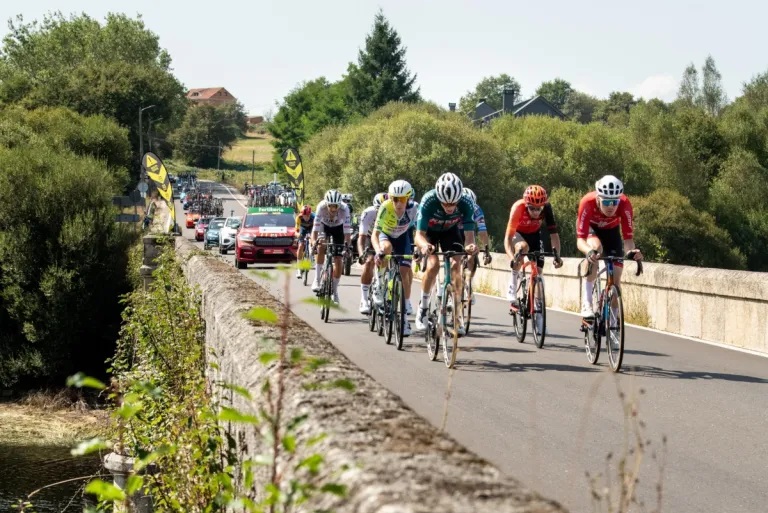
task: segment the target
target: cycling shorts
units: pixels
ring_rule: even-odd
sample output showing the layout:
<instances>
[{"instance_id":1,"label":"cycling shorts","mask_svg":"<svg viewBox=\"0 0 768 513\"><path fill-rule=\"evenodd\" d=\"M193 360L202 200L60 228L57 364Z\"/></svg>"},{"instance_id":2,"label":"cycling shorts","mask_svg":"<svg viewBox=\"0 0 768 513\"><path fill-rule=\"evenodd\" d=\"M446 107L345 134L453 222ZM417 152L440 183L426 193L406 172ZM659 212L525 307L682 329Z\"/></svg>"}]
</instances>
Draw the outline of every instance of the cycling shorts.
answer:
<instances>
[{"instance_id":1,"label":"cycling shorts","mask_svg":"<svg viewBox=\"0 0 768 513\"><path fill-rule=\"evenodd\" d=\"M602 246L602 255L607 256L620 257L624 256L623 247L623 241L621 235L621 228L618 224L616 227L605 229L590 227L589 234L589 238L597 238ZM619 267L623 267L623 260L614 260L614 266Z\"/></svg>"},{"instance_id":2,"label":"cycling shorts","mask_svg":"<svg viewBox=\"0 0 768 513\"><path fill-rule=\"evenodd\" d=\"M344 233L343 225L339 225L330 227L324 224L323 225L323 231L319 233L319 237L324 239L328 234L331 238L333 244L338 245L333 248L333 256L340 256L343 251L343 247L341 247L344 243L345 236Z\"/></svg>"},{"instance_id":3,"label":"cycling shorts","mask_svg":"<svg viewBox=\"0 0 768 513\"><path fill-rule=\"evenodd\" d=\"M410 233L407 231L398 237L394 238L382 232L379 232L379 243L388 240L391 242L393 249L391 253L401 255L408 255L412 254L412 245L410 239ZM406 259L398 258L400 266L407 267L411 267L411 259Z\"/></svg>"},{"instance_id":4,"label":"cycling shorts","mask_svg":"<svg viewBox=\"0 0 768 513\"><path fill-rule=\"evenodd\" d=\"M458 226L455 226L450 229L443 231L426 231L426 238L428 243L438 248L440 252L451 251L463 251L463 237Z\"/></svg>"},{"instance_id":5,"label":"cycling shorts","mask_svg":"<svg viewBox=\"0 0 768 513\"><path fill-rule=\"evenodd\" d=\"M543 241L541 238L541 231L538 230L532 233L526 233L516 232L512 239L512 244L513 246L520 242L526 242L528 246L528 251L544 251ZM545 260L543 256L539 256L537 260L537 267L543 268Z\"/></svg>"}]
</instances>

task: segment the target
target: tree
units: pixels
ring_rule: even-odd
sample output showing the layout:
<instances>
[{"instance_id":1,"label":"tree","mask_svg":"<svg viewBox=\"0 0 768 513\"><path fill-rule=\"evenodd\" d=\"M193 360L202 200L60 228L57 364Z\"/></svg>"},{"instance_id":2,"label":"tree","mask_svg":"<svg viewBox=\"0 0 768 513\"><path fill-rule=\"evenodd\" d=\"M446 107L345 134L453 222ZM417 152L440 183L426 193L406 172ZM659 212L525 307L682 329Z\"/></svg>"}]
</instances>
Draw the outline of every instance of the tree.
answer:
<instances>
[{"instance_id":1,"label":"tree","mask_svg":"<svg viewBox=\"0 0 768 513\"><path fill-rule=\"evenodd\" d=\"M474 114L476 106L480 99L485 99L486 103L496 110L500 110L502 106L503 93L505 89L510 89L514 91L513 97L516 102L519 97L521 89L520 85L516 80L506 73L503 73L497 76L484 77L477 85L473 91L469 91L459 99L459 110L466 114Z\"/></svg>"},{"instance_id":2,"label":"tree","mask_svg":"<svg viewBox=\"0 0 768 513\"><path fill-rule=\"evenodd\" d=\"M346 104L347 86L345 82L329 83L324 76L314 80L302 83L292 90L284 99L268 128L270 132L275 138L273 144L279 153L290 147L300 148L314 134L326 126L347 121L352 116Z\"/></svg>"},{"instance_id":3,"label":"tree","mask_svg":"<svg viewBox=\"0 0 768 513\"><path fill-rule=\"evenodd\" d=\"M569 95L567 100L561 109L564 115L569 119L583 123L589 123L593 121L594 114L600 104L600 100L590 95L574 90Z\"/></svg>"},{"instance_id":4,"label":"tree","mask_svg":"<svg viewBox=\"0 0 768 513\"><path fill-rule=\"evenodd\" d=\"M351 106L362 114L366 114L392 101L416 102L420 100L419 88L414 89L416 75L411 76L406 66L405 58L406 48L402 47L400 36L389 24L380 10L376 15L372 32L366 38L365 49L359 51L357 65L350 62L346 79L349 85L349 101Z\"/></svg>"},{"instance_id":5,"label":"tree","mask_svg":"<svg viewBox=\"0 0 768 513\"><path fill-rule=\"evenodd\" d=\"M631 109L637 102L631 93L627 92L611 92L608 99L600 103L594 114L595 120L610 121L611 117L617 116L621 119L625 119L628 123L628 115Z\"/></svg>"},{"instance_id":6,"label":"tree","mask_svg":"<svg viewBox=\"0 0 768 513\"><path fill-rule=\"evenodd\" d=\"M702 69L701 104L708 113L713 116L717 116L727 102L727 98L723 89L721 81L721 74L717 69L713 58L709 54Z\"/></svg>"},{"instance_id":7,"label":"tree","mask_svg":"<svg viewBox=\"0 0 768 513\"><path fill-rule=\"evenodd\" d=\"M692 62L685 70L683 76L677 98L685 103L689 105L696 105L700 100L701 90L700 92L699 84L698 73Z\"/></svg>"},{"instance_id":8,"label":"tree","mask_svg":"<svg viewBox=\"0 0 768 513\"><path fill-rule=\"evenodd\" d=\"M134 149L138 148L138 110L141 106L156 105L152 112L153 117L164 119L166 124L178 123L186 108L185 89L172 73L170 55L160 47L158 36L145 28L142 18L132 19L121 14L108 14L103 25L84 14L67 18L58 13L45 16L42 22L25 23L21 17L10 24L10 33L5 37L0 55L0 102L7 104L20 102L28 108L44 106L63 106L85 115L101 114L114 119L121 125L129 128Z\"/></svg>"},{"instance_id":9,"label":"tree","mask_svg":"<svg viewBox=\"0 0 768 513\"><path fill-rule=\"evenodd\" d=\"M247 128L247 117L241 104L237 102L218 106L208 105L199 105L191 107L188 111L181 125L171 136L171 141L174 146L178 158L190 165L201 167L212 167L217 166L222 148L230 146Z\"/></svg>"},{"instance_id":10,"label":"tree","mask_svg":"<svg viewBox=\"0 0 768 513\"><path fill-rule=\"evenodd\" d=\"M565 106L574 90L569 82L560 78L556 78L551 81L543 82L536 91L536 95L541 95L558 108L562 110L564 106Z\"/></svg>"}]
</instances>

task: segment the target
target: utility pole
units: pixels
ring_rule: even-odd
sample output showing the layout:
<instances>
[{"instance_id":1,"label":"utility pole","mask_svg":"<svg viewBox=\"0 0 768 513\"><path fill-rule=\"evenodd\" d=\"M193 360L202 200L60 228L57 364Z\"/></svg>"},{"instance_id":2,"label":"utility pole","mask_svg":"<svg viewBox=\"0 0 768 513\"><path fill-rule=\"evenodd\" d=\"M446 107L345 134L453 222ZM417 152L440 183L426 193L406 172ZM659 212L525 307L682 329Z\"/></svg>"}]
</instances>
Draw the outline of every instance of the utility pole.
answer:
<instances>
[{"instance_id":1,"label":"utility pole","mask_svg":"<svg viewBox=\"0 0 768 513\"><path fill-rule=\"evenodd\" d=\"M143 141L143 130L142 115L143 111L154 108L156 106L155 104L145 107L139 107L139 127L138 131L139 141L139 159L140 164L142 159L144 154Z\"/></svg>"},{"instance_id":2,"label":"utility pole","mask_svg":"<svg viewBox=\"0 0 768 513\"><path fill-rule=\"evenodd\" d=\"M217 172L220 168L221 148L221 143L222 142L218 141L217 152Z\"/></svg>"},{"instance_id":3,"label":"utility pole","mask_svg":"<svg viewBox=\"0 0 768 513\"><path fill-rule=\"evenodd\" d=\"M255 184L254 183L255 165L255 150L253 150L252 153L252 168L251 185Z\"/></svg>"},{"instance_id":4,"label":"utility pole","mask_svg":"<svg viewBox=\"0 0 768 513\"><path fill-rule=\"evenodd\" d=\"M153 119L150 114L149 117L149 121L147 135L148 136L149 150L150 152L153 151L152 136L151 129L152 131L152 124L157 122L162 121L163 118L161 118Z\"/></svg>"}]
</instances>

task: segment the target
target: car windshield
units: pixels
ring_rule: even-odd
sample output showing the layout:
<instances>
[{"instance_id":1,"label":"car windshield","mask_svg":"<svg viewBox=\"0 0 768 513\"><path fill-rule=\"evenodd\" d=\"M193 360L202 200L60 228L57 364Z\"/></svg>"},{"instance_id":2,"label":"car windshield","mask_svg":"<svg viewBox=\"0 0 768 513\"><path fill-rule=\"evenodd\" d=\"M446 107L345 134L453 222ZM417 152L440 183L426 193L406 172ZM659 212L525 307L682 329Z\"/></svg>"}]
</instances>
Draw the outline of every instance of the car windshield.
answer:
<instances>
[{"instance_id":1,"label":"car windshield","mask_svg":"<svg viewBox=\"0 0 768 513\"><path fill-rule=\"evenodd\" d=\"M238 218L228 218L225 223L226 227L237 228L240 226L240 219Z\"/></svg>"},{"instance_id":2,"label":"car windshield","mask_svg":"<svg viewBox=\"0 0 768 513\"><path fill-rule=\"evenodd\" d=\"M246 216L244 228L261 227L289 227L294 226L295 220L293 216L289 214L250 214Z\"/></svg>"},{"instance_id":3,"label":"car windshield","mask_svg":"<svg viewBox=\"0 0 768 513\"><path fill-rule=\"evenodd\" d=\"M217 229L221 228L224 224L224 220L213 220L208 226L209 230L213 229Z\"/></svg>"},{"instance_id":4,"label":"car windshield","mask_svg":"<svg viewBox=\"0 0 768 513\"><path fill-rule=\"evenodd\" d=\"M205 218L200 218L198 222L198 225L207 225L210 223L211 219L209 218L203 217Z\"/></svg>"}]
</instances>

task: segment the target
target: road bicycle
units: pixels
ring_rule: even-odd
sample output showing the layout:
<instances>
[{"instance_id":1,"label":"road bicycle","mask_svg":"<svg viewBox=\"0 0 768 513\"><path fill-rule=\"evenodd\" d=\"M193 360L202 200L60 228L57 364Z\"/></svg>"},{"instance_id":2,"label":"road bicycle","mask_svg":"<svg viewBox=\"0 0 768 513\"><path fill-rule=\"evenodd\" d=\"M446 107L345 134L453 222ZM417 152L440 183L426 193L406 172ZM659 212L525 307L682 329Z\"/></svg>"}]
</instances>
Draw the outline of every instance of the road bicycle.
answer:
<instances>
[{"instance_id":1,"label":"road bicycle","mask_svg":"<svg viewBox=\"0 0 768 513\"><path fill-rule=\"evenodd\" d=\"M463 335L466 336L469 332L471 324L472 313L473 287L473 279L469 265L472 258L475 258L475 269L479 264L479 254L472 256L465 256L462 260L462 277L464 284L461 301L462 309L461 322L464 328ZM485 261L490 264L490 259ZM489 259L491 258L486 251Z\"/></svg>"},{"instance_id":2,"label":"road bicycle","mask_svg":"<svg viewBox=\"0 0 768 513\"><path fill-rule=\"evenodd\" d=\"M301 239L300 244L303 248L303 255L302 260L303 266L301 263L299 267L301 271L301 278L305 287L308 283L309 272L313 267L315 262L314 255L310 248L309 236L306 235Z\"/></svg>"},{"instance_id":3,"label":"road bicycle","mask_svg":"<svg viewBox=\"0 0 768 513\"><path fill-rule=\"evenodd\" d=\"M520 277L515 295L518 305L510 307L510 313L513 317L513 326L517 340L520 344L524 341L527 331L527 320L531 318L531 325L534 341L538 348L543 347L546 335L546 303L544 281L538 270L538 261L540 257L557 257L557 253L540 251L520 252L516 258L526 258L519 272ZM526 274L530 268L530 278ZM513 260L509 266L515 265Z\"/></svg>"},{"instance_id":4,"label":"road bicycle","mask_svg":"<svg viewBox=\"0 0 768 513\"><path fill-rule=\"evenodd\" d=\"M427 308L427 316L425 320L425 339L427 347L427 353L431 361L436 360L439 349L442 344L444 364L449 368L454 368L458 350L459 313L455 307L456 303L456 292L451 281L451 263L453 257L467 255L462 246L462 251L448 251L431 253L434 255L443 257L443 279L442 283L437 278L430 292Z\"/></svg>"},{"instance_id":5,"label":"road bicycle","mask_svg":"<svg viewBox=\"0 0 768 513\"><path fill-rule=\"evenodd\" d=\"M384 300L380 306L372 302L369 317L369 329L374 330L378 319L379 326L378 335L384 335L386 344L392 343L392 337L394 333L397 350L402 350L404 335L404 329L406 321L405 292L400 271L400 261L412 259L413 255L400 255L395 254L382 256L387 262L387 267L384 273L378 277L377 284L384 292Z\"/></svg>"},{"instance_id":6,"label":"road bicycle","mask_svg":"<svg viewBox=\"0 0 768 513\"><path fill-rule=\"evenodd\" d=\"M597 305L594 316L590 318L582 318L580 330L584 333L585 348L588 361L592 364L596 364L600 354L601 338L605 336L609 362L613 372L618 372L621 367L624 353L625 329L623 302L620 288L614 283L614 266L616 261L623 260L632 260L637 250L632 250L623 257L608 256L597 259L606 262L598 274L593 291L592 305ZM643 273L643 266L641 261L636 261L636 277ZM590 272L592 263L588 263L585 274L580 277L586 277ZM606 282L603 287L601 275L605 274Z\"/></svg>"},{"instance_id":7,"label":"road bicycle","mask_svg":"<svg viewBox=\"0 0 768 513\"><path fill-rule=\"evenodd\" d=\"M319 281L320 285L320 289L316 293L317 297L321 300L321 319L327 323L329 320L329 313L332 301L333 293L333 274L334 266L333 261L335 256L334 251L342 250L347 246L344 244L335 244L331 242L323 242L326 246L325 262L324 262Z\"/></svg>"}]
</instances>

